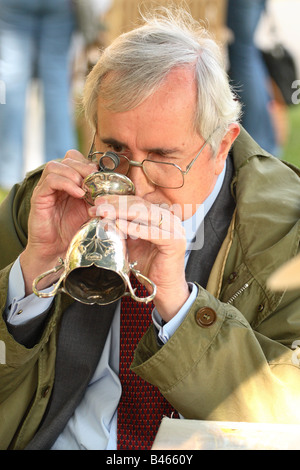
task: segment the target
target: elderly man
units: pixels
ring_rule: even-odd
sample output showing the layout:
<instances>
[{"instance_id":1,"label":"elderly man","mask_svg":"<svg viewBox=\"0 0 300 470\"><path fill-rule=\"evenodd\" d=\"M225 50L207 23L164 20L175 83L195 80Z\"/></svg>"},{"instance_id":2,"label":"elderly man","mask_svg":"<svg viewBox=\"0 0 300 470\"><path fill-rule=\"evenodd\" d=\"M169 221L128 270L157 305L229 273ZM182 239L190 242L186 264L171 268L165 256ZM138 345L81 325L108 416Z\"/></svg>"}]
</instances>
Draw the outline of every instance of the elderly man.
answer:
<instances>
[{"instance_id":1,"label":"elderly man","mask_svg":"<svg viewBox=\"0 0 300 470\"><path fill-rule=\"evenodd\" d=\"M120 37L107 48L88 77L84 97L84 107L95 133L90 161L71 149L62 161L54 161L29 175L23 183L14 187L1 209L1 316L0 335L4 352L0 367L1 427L1 447L15 449L81 449L150 448L162 415L167 414L175 418L284 423L300 422L299 405L300 369L293 364L291 344L300 337L299 292L273 293L265 283L274 269L297 252L299 244L299 173L262 150L238 124L240 109L228 83L217 46L185 12L167 13L147 19L144 25ZM33 281L63 258L74 235L83 223L94 217L114 221L125 236L129 258L158 287L153 306L145 315L143 304L135 302L123 309L126 299L104 306L81 304L62 292L51 298L38 298L32 291ZM85 177L98 170L98 160L101 168L113 167L133 180L135 195L98 197L92 207L86 203L82 184ZM125 339L136 326L142 334L129 372L123 364ZM39 282L40 291L58 280L59 272ZM122 333L122 320L133 319L128 332Z\"/></svg>"}]
</instances>

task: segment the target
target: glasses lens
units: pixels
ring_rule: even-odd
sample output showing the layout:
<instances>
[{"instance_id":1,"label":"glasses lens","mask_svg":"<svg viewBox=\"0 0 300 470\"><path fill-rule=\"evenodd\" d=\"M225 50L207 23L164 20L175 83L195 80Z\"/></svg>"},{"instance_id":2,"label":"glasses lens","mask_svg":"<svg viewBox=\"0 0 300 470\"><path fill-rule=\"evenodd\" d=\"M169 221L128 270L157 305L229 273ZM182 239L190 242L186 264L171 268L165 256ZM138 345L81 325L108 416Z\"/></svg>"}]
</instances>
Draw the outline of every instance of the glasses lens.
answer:
<instances>
[{"instance_id":1,"label":"glasses lens","mask_svg":"<svg viewBox=\"0 0 300 470\"><path fill-rule=\"evenodd\" d=\"M99 162L100 168L105 171L115 171L123 174L127 174L129 168L129 164L127 159L124 156L116 154L115 152L106 152L101 158Z\"/></svg>"},{"instance_id":2,"label":"glasses lens","mask_svg":"<svg viewBox=\"0 0 300 470\"><path fill-rule=\"evenodd\" d=\"M179 168L175 165L171 163L165 162L156 162L149 160L144 160L143 165L144 171L149 180L158 186L173 189L179 188L183 186L183 175Z\"/></svg>"},{"instance_id":3,"label":"glasses lens","mask_svg":"<svg viewBox=\"0 0 300 470\"><path fill-rule=\"evenodd\" d=\"M107 153L102 156L99 161L99 165L102 170L107 171L112 171L119 166L119 159L118 155L111 152L108 153L110 154Z\"/></svg>"},{"instance_id":4,"label":"glasses lens","mask_svg":"<svg viewBox=\"0 0 300 470\"><path fill-rule=\"evenodd\" d=\"M182 187L184 182L181 170L174 164L167 162L158 162L150 160L143 160L143 170L148 179L157 186L173 189ZM109 151L107 152L100 158L99 163L100 169L104 171L114 171L122 174L127 175L130 167L130 162L126 157Z\"/></svg>"}]
</instances>

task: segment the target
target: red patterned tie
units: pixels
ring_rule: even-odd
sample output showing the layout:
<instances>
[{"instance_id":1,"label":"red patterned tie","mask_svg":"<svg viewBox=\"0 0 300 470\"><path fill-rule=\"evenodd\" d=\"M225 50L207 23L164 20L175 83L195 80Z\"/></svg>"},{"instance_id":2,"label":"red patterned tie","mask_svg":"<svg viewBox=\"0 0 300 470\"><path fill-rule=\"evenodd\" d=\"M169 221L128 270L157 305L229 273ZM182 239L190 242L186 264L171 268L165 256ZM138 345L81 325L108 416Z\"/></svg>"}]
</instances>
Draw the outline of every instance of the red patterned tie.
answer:
<instances>
[{"instance_id":1,"label":"red patterned tie","mask_svg":"<svg viewBox=\"0 0 300 470\"><path fill-rule=\"evenodd\" d=\"M122 298L121 304L120 350L120 370L119 375L122 386L122 394L118 408L118 449L139 450L146 450L151 449L152 444L163 416L178 417L176 412L161 394L157 388L145 381L129 370L133 357L134 350L141 337L152 322L151 313L154 307L152 302L147 304L138 302L129 297ZM146 290L140 283L136 281L135 277L131 275L131 280L133 288L137 287L136 294L139 298L149 295Z\"/></svg>"}]
</instances>

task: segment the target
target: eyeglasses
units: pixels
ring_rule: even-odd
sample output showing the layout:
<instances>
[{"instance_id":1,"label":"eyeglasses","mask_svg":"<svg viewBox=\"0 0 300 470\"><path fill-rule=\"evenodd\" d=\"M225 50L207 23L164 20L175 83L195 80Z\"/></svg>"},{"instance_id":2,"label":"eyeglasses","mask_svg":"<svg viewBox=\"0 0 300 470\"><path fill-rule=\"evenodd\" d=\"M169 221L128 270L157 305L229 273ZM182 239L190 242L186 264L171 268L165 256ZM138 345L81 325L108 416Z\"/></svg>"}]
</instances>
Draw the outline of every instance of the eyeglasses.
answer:
<instances>
[{"instance_id":1,"label":"eyeglasses","mask_svg":"<svg viewBox=\"0 0 300 470\"><path fill-rule=\"evenodd\" d=\"M199 156L206 146L213 134L218 129L215 129L202 146L195 157L193 159L187 166L185 170L182 170L177 164L169 162L157 161L150 158L146 158L141 162L134 161L129 159L124 155L111 151L103 152L97 151L93 151L96 133L95 133L91 148L88 155L88 159L92 161L96 161L96 155L102 155L98 163L99 165L100 171L113 171L126 175L129 173L130 167L140 167L148 179L153 184L157 186L169 189L176 189L181 188L184 184L184 178L188 173Z\"/></svg>"}]
</instances>

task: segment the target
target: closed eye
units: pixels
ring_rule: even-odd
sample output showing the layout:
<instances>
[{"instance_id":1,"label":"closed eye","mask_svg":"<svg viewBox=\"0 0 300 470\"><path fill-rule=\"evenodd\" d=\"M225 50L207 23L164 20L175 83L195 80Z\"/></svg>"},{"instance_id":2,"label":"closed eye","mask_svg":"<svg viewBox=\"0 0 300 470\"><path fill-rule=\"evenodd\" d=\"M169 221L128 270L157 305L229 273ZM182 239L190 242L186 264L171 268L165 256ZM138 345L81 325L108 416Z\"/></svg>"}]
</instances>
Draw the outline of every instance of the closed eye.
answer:
<instances>
[{"instance_id":1,"label":"closed eye","mask_svg":"<svg viewBox=\"0 0 300 470\"><path fill-rule=\"evenodd\" d=\"M149 152L147 159L155 161L160 161L172 163L177 163L178 159L179 158L174 155L175 152L172 151L157 150Z\"/></svg>"}]
</instances>

